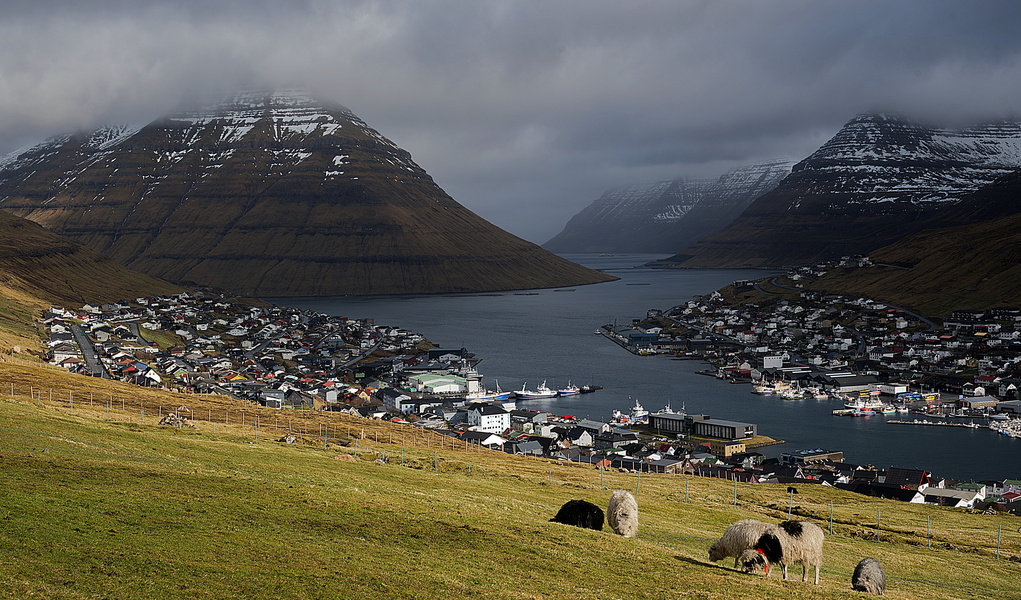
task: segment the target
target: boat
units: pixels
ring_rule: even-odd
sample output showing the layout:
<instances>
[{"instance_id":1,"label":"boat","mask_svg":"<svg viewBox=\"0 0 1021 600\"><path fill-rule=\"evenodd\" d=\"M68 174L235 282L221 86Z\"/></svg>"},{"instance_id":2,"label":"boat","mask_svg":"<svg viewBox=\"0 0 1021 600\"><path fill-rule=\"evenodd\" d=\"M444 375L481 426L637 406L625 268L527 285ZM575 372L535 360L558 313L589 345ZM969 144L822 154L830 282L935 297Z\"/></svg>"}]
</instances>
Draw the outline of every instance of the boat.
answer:
<instances>
[{"instance_id":1,"label":"boat","mask_svg":"<svg viewBox=\"0 0 1021 600\"><path fill-rule=\"evenodd\" d=\"M897 412L897 408L895 406L887 404L882 407L879 411L884 414L894 414Z\"/></svg>"},{"instance_id":2,"label":"boat","mask_svg":"<svg viewBox=\"0 0 1021 600\"><path fill-rule=\"evenodd\" d=\"M514 392L514 397L526 400L533 399L537 399L552 398L557 396L557 392L547 387L545 379L536 389L535 391L526 390L526 384L523 384L522 389Z\"/></svg>"},{"instance_id":3,"label":"boat","mask_svg":"<svg viewBox=\"0 0 1021 600\"><path fill-rule=\"evenodd\" d=\"M557 396L569 396L576 395L581 393L581 389L577 386L573 386L573 384L569 382L568 386L557 390Z\"/></svg>"},{"instance_id":4,"label":"boat","mask_svg":"<svg viewBox=\"0 0 1021 600\"><path fill-rule=\"evenodd\" d=\"M845 408L856 410L867 410L874 411L883 409L885 405L882 401L877 398L873 398L869 396L863 395L856 398L850 399L844 403Z\"/></svg>"},{"instance_id":5,"label":"boat","mask_svg":"<svg viewBox=\"0 0 1021 600\"><path fill-rule=\"evenodd\" d=\"M630 417L631 423L642 423L647 422L649 413L639 402L636 398L635 403L631 410Z\"/></svg>"},{"instance_id":6,"label":"boat","mask_svg":"<svg viewBox=\"0 0 1021 600\"><path fill-rule=\"evenodd\" d=\"M602 386L594 385L583 385L580 389L580 393L585 394L594 392L600 389L603 389Z\"/></svg>"},{"instance_id":7,"label":"boat","mask_svg":"<svg viewBox=\"0 0 1021 600\"><path fill-rule=\"evenodd\" d=\"M1011 418L1005 413L996 413L989 415L990 419L998 421L1007 421Z\"/></svg>"},{"instance_id":8,"label":"boat","mask_svg":"<svg viewBox=\"0 0 1021 600\"><path fill-rule=\"evenodd\" d=\"M513 392L509 391L501 391L498 381L495 390L488 390L484 389L474 392L466 394L465 399L471 402L478 402L500 400L505 400L510 398Z\"/></svg>"}]
</instances>

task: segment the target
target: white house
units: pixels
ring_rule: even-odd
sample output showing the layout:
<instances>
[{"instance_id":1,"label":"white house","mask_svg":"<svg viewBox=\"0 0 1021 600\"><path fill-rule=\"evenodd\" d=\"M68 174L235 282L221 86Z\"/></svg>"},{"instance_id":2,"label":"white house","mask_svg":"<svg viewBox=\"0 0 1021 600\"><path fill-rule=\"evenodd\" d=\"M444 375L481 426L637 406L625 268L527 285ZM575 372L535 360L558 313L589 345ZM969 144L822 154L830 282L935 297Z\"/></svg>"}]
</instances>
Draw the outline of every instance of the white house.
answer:
<instances>
[{"instance_id":1,"label":"white house","mask_svg":"<svg viewBox=\"0 0 1021 600\"><path fill-rule=\"evenodd\" d=\"M499 406L486 403L476 403L469 408L468 415L468 424L472 430L499 434L510 428L511 424L511 414Z\"/></svg>"}]
</instances>

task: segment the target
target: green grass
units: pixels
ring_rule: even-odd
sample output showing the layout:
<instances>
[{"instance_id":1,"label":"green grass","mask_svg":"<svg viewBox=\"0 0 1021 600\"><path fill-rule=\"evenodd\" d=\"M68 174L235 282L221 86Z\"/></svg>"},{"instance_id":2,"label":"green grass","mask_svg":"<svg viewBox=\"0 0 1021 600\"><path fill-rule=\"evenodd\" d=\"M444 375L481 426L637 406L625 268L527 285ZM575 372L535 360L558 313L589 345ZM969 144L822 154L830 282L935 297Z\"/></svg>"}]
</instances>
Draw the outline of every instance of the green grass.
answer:
<instances>
[{"instance_id":1,"label":"green grass","mask_svg":"<svg viewBox=\"0 0 1021 600\"><path fill-rule=\"evenodd\" d=\"M182 429L104 420L102 411L76 407L74 417L60 404L40 407L5 392L0 406L0 597L13 598L630 598L860 598L849 587L850 574L860 557L874 556L885 565L890 598L1004 598L1014 592L1021 566L1004 558L1021 553L1018 519L873 500L817 486L801 486L792 510L828 529L830 502L834 507L834 535L828 535L820 587L800 582L800 567L793 567L790 581L734 572L731 559L709 564L705 550L730 522L743 518L784 520L789 502L785 486L740 485L735 509L732 482L670 476L605 473L582 467L480 452L424 447L422 431L349 418L331 424L348 445L330 443L328 450L312 436L290 447L240 427ZM564 501L577 497L604 506L612 489L637 490L642 526L634 540L547 522ZM994 558L998 526L1005 530L1001 559ZM925 516L933 521L933 548L926 548ZM881 542L874 537L876 509L882 510ZM336 460L355 451L352 436L358 437L358 461Z\"/></svg>"}]
</instances>

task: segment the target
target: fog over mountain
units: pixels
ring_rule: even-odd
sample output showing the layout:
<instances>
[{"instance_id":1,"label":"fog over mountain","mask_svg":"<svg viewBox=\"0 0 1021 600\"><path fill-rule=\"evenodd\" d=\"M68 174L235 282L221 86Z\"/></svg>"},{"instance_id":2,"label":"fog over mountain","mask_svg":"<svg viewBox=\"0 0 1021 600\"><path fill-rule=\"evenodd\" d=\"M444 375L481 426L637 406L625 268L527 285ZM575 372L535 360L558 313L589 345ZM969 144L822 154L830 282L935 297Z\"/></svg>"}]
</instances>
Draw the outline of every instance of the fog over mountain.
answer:
<instances>
[{"instance_id":1,"label":"fog over mountain","mask_svg":"<svg viewBox=\"0 0 1021 600\"><path fill-rule=\"evenodd\" d=\"M530 3L479 0L418 3L390 1L180 1L124 0L35 2L10 0L0 23L0 155L68 131L115 123L143 123L216 93L254 86L305 86L353 111L411 154L456 201L502 228L534 242L545 242L606 189L683 177L704 178L778 156L807 157L855 114L885 110L950 126L1021 114L1021 38L1015 34L1021 8L1016 2L929 1L821 3L806 0L624 3L595 0Z\"/></svg>"}]
</instances>

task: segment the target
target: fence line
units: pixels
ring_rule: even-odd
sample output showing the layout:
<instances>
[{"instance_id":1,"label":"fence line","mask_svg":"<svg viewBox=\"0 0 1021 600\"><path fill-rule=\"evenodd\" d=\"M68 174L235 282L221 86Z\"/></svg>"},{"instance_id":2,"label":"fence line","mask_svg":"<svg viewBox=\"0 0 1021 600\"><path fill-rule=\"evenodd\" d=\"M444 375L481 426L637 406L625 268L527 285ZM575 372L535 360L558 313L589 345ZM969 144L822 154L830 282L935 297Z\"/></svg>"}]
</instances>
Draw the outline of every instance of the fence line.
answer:
<instances>
[{"instance_id":1,"label":"fence line","mask_svg":"<svg viewBox=\"0 0 1021 600\"><path fill-rule=\"evenodd\" d=\"M469 476L479 471L471 464L456 466L446 457L438 457L439 449L465 455L491 453L506 454L501 450L489 448L408 424L369 422L371 438L366 435L364 419L344 414L318 411L290 413L284 423L278 410L251 406L214 408L205 406L204 416L183 405L174 406L113 396L97 402L93 391L76 399L74 390L67 390L66 400L61 390L45 389L28 386L27 397L30 403L42 407L68 411L72 415L116 422L144 425L155 417L157 424L199 428L202 423L209 424L211 432L226 435L242 435L259 427L263 439L283 439L286 434L321 440L323 448L346 446L383 463L404 466L411 460L415 465L428 463L429 470L464 470ZM771 510L778 519L799 517L817 521L832 535L834 522L845 528L857 528L845 537L867 538L879 542L896 535L921 538L931 550L934 541L944 547L952 547L953 533L948 530L938 531L928 515L925 521L925 529L918 532L882 521L878 507L870 520L864 513L860 519L834 519L832 505L819 508L826 514L816 514L799 506L795 508L792 493L786 506L773 506L741 498L736 480L733 493L724 490L704 489L695 503L720 509L738 509L739 505ZM542 485L554 485L554 473L560 483L570 482L571 469L584 468L586 463L565 462L547 457L524 456L528 462L549 464L548 470L536 476ZM638 494L641 473L614 472L600 468L600 490L633 488ZM645 473L649 475L669 475L685 478L683 496L676 492L663 494L668 498L683 504L693 503L698 480L714 479L681 474ZM26 393L19 394L14 383L0 383L0 400L26 398ZM988 548L998 559L1004 546L1002 527L993 532ZM365 446L358 447L359 440L372 442L378 446L400 446L400 453ZM405 451L409 449L433 450L432 456L407 457ZM762 484L742 484L746 494ZM1010 545L1017 551L1021 544L1014 540ZM613 480L604 485L604 473ZM448 469L439 469L441 463L447 463ZM386 430L380 442L380 428ZM853 506L857 501L849 501L846 506ZM870 528L874 537L867 534Z\"/></svg>"}]
</instances>

